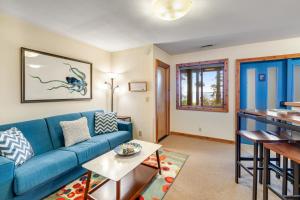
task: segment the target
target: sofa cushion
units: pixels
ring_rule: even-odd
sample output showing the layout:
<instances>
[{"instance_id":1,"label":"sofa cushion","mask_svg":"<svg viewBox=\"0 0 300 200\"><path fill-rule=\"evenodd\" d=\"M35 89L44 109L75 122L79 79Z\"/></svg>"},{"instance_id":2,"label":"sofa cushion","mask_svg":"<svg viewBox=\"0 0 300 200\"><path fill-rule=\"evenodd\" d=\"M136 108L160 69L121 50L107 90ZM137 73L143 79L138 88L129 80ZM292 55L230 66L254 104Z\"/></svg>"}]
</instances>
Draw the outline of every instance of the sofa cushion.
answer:
<instances>
[{"instance_id":1,"label":"sofa cushion","mask_svg":"<svg viewBox=\"0 0 300 200\"><path fill-rule=\"evenodd\" d=\"M98 134L95 133L95 112L103 112L103 110L96 110L94 111L82 112L81 115L82 117L86 117L88 121L89 131L90 129L90 134L92 137Z\"/></svg>"},{"instance_id":2,"label":"sofa cushion","mask_svg":"<svg viewBox=\"0 0 300 200\"><path fill-rule=\"evenodd\" d=\"M79 164L85 163L86 162L101 155L102 154L107 152L111 149L107 140L92 142L89 140L87 140L87 141L79 143L69 147L65 147L61 148L61 150L74 152L77 156Z\"/></svg>"},{"instance_id":3,"label":"sofa cushion","mask_svg":"<svg viewBox=\"0 0 300 200\"><path fill-rule=\"evenodd\" d=\"M34 157L15 170L14 191L17 195L21 195L38 186L51 180L76 167L78 163L77 161L76 154L72 152L58 150L54 150Z\"/></svg>"},{"instance_id":4,"label":"sofa cushion","mask_svg":"<svg viewBox=\"0 0 300 200\"><path fill-rule=\"evenodd\" d=\"M60 122L63 121L72 121L81 118L81 114L79 113L74 113L72 114L60 115L47 118L46 119L47 125L48 123L49 130L54 148L56 149L60 147L64 147L64 140L63 131L60 125Z\"/></svg>"},{"instance_id":5,"label":"sofa cushion","mask_svg":"<svg viewBox=\"0 0 300 200\"><path fill-rule=\"evenodd\" d=\"M4 131L14 127L18 128L29 142L31 145L36 156L49 151L54 149L53 148L50 136L46 122L43 118L39 120L35 120L17 123L12 124L2 125L0 127L0 131Z\"/></svg>"},{"instance_id":6,"label":"sofa cushion","mask_svg":"<svg viewBox=\"0 0 300 200\"><path fill-rule=\"evenodd\" d=\"M109 150L110 149L110 145L108 140L106 136L104 135L106 134L100 134L102 135L97 135L93 137L89 140L88 141L88 142L99 143L103 143L105 142L108 146Z\"/></svg>"},{"instance_id":7,"label":"sofa cushion","mask_svg":"<svg viewBox=\"0 0 300 200\"><path fill-rule=\"evenodd\" d=\"M119 131L111 133L103 134L107 139L109 142L111 149L113 149L119 145L121 144L129 141L132 140L132 136L130 132L128 131Z\"/></svg>"}]
</instances>

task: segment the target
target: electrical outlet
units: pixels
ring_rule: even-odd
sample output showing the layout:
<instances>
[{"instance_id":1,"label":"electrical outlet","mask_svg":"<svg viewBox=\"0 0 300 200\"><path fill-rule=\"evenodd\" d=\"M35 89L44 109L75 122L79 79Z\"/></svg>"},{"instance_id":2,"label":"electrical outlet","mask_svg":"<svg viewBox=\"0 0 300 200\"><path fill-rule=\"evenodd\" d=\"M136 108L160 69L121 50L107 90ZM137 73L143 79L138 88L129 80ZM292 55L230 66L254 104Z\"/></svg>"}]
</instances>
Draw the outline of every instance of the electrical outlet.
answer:
<instances>
[{"instance_id":1,"label":"electrical outlet","mask_svg":"<svg viewBox=\"0 0 300 200\"><path fill-rule=\"evenodd\" d=\"M200 132L202 132L202 128L199 127L198 130Z\"/></svg>"},{"instance_id":2,"label":"electrical outlet","mask_svg":"<svg viewBox=\"0 0 300 200\"><path fill-rule=\"evenodd\" d=\"M141 137L142 137L142 131L138 131L138 136Z\"/></svg>"}]
</instances>

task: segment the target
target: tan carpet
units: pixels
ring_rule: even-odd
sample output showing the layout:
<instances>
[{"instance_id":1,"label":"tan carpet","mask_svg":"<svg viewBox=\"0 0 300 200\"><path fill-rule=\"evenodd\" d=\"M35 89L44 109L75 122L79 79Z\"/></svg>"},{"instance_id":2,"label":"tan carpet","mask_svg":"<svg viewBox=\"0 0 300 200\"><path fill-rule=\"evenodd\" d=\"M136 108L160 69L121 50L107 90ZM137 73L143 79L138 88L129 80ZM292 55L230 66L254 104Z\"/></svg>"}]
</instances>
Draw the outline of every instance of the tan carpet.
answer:
<instances>
[{"instance_id":1,"label":"tan carpet","mask_svg":"<svg viewBox=\"0 0 300 200\"><path fill-rule=\"evenodd\" d=\"M174 183L165 197L164 200L181 200L185 199L190 200L250 200L252 193L252 177L246 173L242 173L242 177L240 180L240 184L236 184L234 180L234 145L213 142L181 136L172 135L168 137L161 142L166 148L189 155L190 156ZM258 200L262 198L262 185L259 184L258 193ZM272 200L280 199L270 192L269 193L269 199Z\"/></svg>"}]
</instances>

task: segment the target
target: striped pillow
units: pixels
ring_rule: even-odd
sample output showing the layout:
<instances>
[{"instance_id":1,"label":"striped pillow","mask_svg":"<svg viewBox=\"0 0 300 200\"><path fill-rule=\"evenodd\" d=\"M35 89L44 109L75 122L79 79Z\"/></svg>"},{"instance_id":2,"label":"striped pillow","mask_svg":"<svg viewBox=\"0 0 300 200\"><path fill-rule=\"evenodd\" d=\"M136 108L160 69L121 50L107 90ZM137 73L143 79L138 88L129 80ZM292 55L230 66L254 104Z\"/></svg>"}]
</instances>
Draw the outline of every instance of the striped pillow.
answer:
<instances>
[{"instance_id":1,"label":"striped pillow","mask_svg":"<svg viewBox=\"0 0 300 200\"><path fill-rule=\"evenodd\" d=\"M117 117L116 113L113 112L109 113L96 112L95 115L95 133L98 134L106 133L110 133L118 131Z\"/></svg>"},{"instance_id":2,"label":"striped pillow","mask_svg":"<svg viewBox=\"0 0 300 200\"><path fill-rule=\"evenodd\" d=\"M14 161L16 166L20 166L21 165L34 156L34 153L32 148L30 144L24 136L21 131L16 128L11 128L11 129L1 132L0 133L0 155Z\"/></svg>"}]
</instances>

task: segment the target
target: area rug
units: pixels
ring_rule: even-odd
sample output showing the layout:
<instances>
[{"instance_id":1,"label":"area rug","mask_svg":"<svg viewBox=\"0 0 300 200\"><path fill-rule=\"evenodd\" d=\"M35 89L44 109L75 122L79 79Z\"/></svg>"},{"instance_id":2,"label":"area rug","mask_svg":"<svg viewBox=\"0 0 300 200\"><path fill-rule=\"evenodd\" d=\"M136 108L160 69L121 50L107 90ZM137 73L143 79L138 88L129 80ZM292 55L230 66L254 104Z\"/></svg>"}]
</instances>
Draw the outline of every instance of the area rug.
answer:
<instances>
[{"instance_id":1,"label":"area rug","mask_svg":"<svg viewBox=\"0 0 300 200\"><path fill-rule=\"evenodd\" d=\"M139 199L142 200L161 200L165 195L174 181L179 172L183 166L188 157L188 156L183 154L170 151L166 149L160 149L159 151L160 159L161 163L162 175L156 175L156 176L149 185L142 193ZM83 200L83 194L84 194L87 177L86 174L78 179L69 184L53 194L44 199L46 200ZM93 188L97 185L106 180L105 178L97 174L93 173L91 181L91 188ZM156 157L154 153L152 156L147 159L144 163L149 164L147 165L157 166Z\"/></svg>"}]
</instances>

